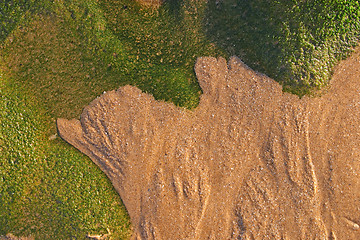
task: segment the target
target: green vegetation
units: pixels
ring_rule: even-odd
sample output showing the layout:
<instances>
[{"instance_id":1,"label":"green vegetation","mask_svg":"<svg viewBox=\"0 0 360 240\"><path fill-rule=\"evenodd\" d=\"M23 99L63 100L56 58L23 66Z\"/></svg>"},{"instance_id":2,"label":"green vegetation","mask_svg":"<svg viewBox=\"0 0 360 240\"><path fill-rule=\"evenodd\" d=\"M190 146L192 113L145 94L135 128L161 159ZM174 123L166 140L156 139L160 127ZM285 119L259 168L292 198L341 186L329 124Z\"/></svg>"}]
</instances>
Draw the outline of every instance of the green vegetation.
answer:
<instances>
[{"instance_id":1,"label":"green vegetation","mask_svg":"<svg viewBox=\"0 0 360 240\"><path fill-rule=\"evenodd\" d=\"M205 9L200 3L187 3L177 9L176 17L169 3L158 10L144 9L133 1L51 1L31 2L25 7L13 1L6 2L7 19L13 19L10 25L1 25L7 30L2 32L0 62L1 79L0 94L0 236L9 232L21 236L33 235L38 239L84 239L87 234L101 235L110 233L110 239L127 239L131 234L129 219L119 197L104 174L85 156L56 136L55 120L60 117L67 118L78 118L84 106L104 91L115 89L122 85L129 84L135 85L161 99L170 100L178 105L191 108L196 106L201 92L192 69L197 57L203 55L218 55L217 50L206 40L205 35L200 33L200 22L194 16ZM187 28L190 24L194 29ZM192 11L193 16L188 15Z\"/></svg>"},{"instance_id":2,"label":"green vegetation","mask_svg":"<svg viewBox=\"0 0 360 240\"><path fill-rule=\"evenodd\" d=\"M23 0L21 1L13 1L5 0L0 3L0 41L4 41L8 35L17 25L21 18L28 9L30 4Z\"/></svg>"},{"instance_id":3,"label":"green vegetation","mask_svg":"<svg viewBox=\"0 0 360 240\"><path fill-rule=\"evenodd\" d=\"M328 0L313 0L309 1L297 0L290 1L286 0L273 1L267 0L241 1L235 0L217 1L213 0L209 5L205 24L209 38L225 49L231 54L237 55L252 68L264 73L283 84L285 90L301 95L310 94L328 84L334 67L339 61L347 56L358 43L360 38L360 1Z\"/></svg>"},{"instance_id":4,"label":"green vegetation","mask_svg":"<svg viewBox=\"0 0 360 240\"><path fill-rule=\"evenodd\" d=\"M233 54L239 55L248 65L277 79L292 91L302 95L327 83L333 67L339 59L344 58L358 41L359 19L358 1L295 1L216 1L169 0L158 9L145 9L132 0L73 0L45 1L5 0L0 6L0 220L0 236L9 232L21 236L33 235L38 239L84 239L87 234L109 234L110 239L127 239L132 234L129 219L119 197L103 173L86 157L57 137L55 119L60 118L78 118L84 106L104 91L115 89L126 84L135 85L159 99L171 101L180 106L188 108L196 107L201 93L193 71L193 66L197 57L207 55L228 57Z\"/></svg>"},{"instance_id":5,"label":"green vegetation","mask_svg":"<svg viewBox=\"0 0 360 240\"><path fill-rule=\"evenodd\" d=\"M20 236L33 236L37 239L83 239L88 234L106 234L108 228L115 239L124 239L130 236L129 219L121 202L102 172L91 162L86 162L82 154L66 145L59 139L49 140L45 133L50 124L46 112L38 108L33 99L29 99L23 94L3 84L0 93L0 154L1 158L0 165L0 235L10 232Z\"/></svg>"}]
</instances>

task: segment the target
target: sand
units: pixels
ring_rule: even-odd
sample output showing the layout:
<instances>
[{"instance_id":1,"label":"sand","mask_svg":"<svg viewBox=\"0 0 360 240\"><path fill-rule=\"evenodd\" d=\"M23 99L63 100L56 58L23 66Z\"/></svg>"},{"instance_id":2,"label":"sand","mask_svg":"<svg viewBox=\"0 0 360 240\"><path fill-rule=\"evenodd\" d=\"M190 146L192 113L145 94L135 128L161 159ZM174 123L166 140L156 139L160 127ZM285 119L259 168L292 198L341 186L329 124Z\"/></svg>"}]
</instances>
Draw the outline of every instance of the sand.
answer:
<instances>
[{"instance_id":1,"label":"sand","mask_svg":"<svg viewBox=\"0 0 360 240\"><path fill-rule=\"evenodd\" d=\"M57 123L60 136L88 156L104 171L121 197L129 213L134 229L133 239L335 239L360 239L360 104L360 52L358 49L351 57L337 66L328 91L321 97L314 98L297 96L282 92L282 88L277 82L249 68L235 56L227 62L224 58L201 57L196 62L195 71L203 93L198 107L192 111L177 107L170 103L160 101L132 86L124 86L115 91L106 92L86 106L79 120L58 119Z\"/></svg>"}]
</instances>

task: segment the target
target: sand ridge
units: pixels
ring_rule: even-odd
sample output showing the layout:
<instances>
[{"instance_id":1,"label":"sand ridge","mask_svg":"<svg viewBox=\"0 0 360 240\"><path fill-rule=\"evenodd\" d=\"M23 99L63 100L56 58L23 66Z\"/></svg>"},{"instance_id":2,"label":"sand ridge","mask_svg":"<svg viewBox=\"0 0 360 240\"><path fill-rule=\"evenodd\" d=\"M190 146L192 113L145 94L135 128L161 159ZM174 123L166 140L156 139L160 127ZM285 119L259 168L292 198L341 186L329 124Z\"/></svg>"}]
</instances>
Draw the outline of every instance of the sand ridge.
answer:
<instances>
[{"instance_id":1,"label":"sand ridge","mask_svg":"<svg viewBox=\"0 0 360 240\"><path fill-rule=\"evenodd\" d=\"M222 58L203 57L198 59L195 66L195 71L203 93L198 107L192 111L177 107L170 103L160 101L132 86L124 86L115 91L106 92L86 106L79 120L58 119L57 124L60 136L88 156L105 172L120 195L129 213L134 229L134 239L360 239L360 216L359 212L360 188L360 90L358 86L360 78L360 51L356 51L350 58L340 63L335 72L330 89L320 98L299 97L283 92L280 85L273 80L248 68L240 59L233 57L227 62Z\"/></svg>"}]
</instances>

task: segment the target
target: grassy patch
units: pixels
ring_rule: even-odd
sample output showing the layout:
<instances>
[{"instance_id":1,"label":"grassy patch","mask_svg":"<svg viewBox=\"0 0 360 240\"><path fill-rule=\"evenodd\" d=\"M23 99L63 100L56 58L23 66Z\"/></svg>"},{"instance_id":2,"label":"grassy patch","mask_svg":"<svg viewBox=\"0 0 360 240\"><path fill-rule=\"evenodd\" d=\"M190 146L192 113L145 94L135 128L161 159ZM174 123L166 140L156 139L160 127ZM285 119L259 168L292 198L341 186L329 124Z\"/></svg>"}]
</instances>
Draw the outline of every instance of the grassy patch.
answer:
<instances>
[{"instance_id":1,"label":"grassy patch","mask_svg":"<svg viewBox=\"0 0 360 240\"><path fill-rule=\"evenodd\" d=\"M29 8L29 3L23 0L17 1L16 1L5 0L0 3L0 42L3 42L6 38L14 29L23 16Z\"/></svg>"},{"instance_id":2,"label":"grassy patch","mask_svg":"<svg viewBox=\"0 0 360 240\"><path fill-rule=\"evenodd\" d=\"M301 95L310 94L328 84L334 68L338 61L346 57L358 43L360 38L360 6L359 1L334 1L330 0L298 1L270 1L266 0L244 1L231 0L227 1L215 1L210 1L205 24L209 38L224 48L230 53L238 56L254 69L264 73L283 84L285 90Z\"/></svg>"},{"instance_id":3,"label":"grassy patch","mask_svg":"<svg viewBox=\"0 0 360 240\"><path fill-rule=\"evenodd\" d=\"M3 84L0 91L0 147L0 210L0 235L10 232L19 236L33 236L37 239L84 239L87 234L106 234L110 230L112 239L127 239L131 233L129 219L120 199L103 173L93 164L75 149L70 147L61 140L48 135L48 130L51 122L48 113L38 106L42 106L31 96L27 96L13 88L14 83L4 88L4 75L2 78Z\"/></svg>"}]
</instances>

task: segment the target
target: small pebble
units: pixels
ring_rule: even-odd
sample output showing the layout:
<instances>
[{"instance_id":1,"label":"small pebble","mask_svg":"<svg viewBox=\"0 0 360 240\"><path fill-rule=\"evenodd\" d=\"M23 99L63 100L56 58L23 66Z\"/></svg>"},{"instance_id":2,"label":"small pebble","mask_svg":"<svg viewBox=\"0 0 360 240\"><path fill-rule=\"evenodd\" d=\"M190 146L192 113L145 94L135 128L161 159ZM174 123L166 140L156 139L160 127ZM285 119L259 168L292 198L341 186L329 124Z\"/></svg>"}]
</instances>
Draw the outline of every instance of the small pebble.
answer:
<instances>
[{"instance_id":1,"label":"small pebble","mask_svg":"<svg viewBox=\"0 0 360 240\"><path fill-rule=\"evenodd\" d=\"M57 138L57 134L52 134L54 135L51 135L48 139L51 141L56 139Z\"/></svg>"},{"instance_id":2,"label":"small pebble","mask_svg":"<svg viewBox=\"0 0 360 240\"><path fill-rule=\"evenodd\" d=\"M359 230L360 226L356 223L346 218L343 218L344 222L350 227L354 230Z\"/></svg>"}]
</instances>

